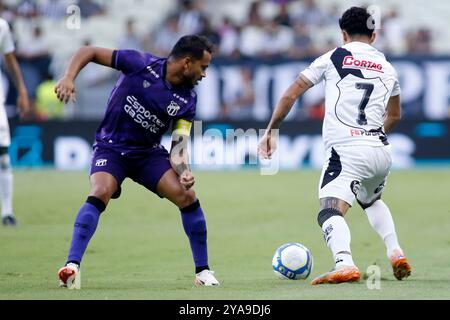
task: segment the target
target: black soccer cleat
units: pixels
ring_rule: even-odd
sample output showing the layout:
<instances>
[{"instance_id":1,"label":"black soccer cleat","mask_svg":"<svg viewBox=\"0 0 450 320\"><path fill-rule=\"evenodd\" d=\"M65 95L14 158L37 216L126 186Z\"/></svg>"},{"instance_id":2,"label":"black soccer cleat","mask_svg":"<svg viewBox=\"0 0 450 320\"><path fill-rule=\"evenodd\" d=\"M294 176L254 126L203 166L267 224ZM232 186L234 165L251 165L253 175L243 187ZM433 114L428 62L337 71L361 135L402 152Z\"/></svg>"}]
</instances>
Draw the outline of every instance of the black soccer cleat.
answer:
<instances>
[{"instance_id":1,"label":"black soccer cleat","mask_svg":"<svg viewBox=\"0 0 450 320\"><path fill-rule=\"evenodd\" d=\"M2 220L3 225L6 226L10 225L11 226L17 226L17 222L14 216L8 215L10 216L3 217Z\"/></svg>"}]
</instances>

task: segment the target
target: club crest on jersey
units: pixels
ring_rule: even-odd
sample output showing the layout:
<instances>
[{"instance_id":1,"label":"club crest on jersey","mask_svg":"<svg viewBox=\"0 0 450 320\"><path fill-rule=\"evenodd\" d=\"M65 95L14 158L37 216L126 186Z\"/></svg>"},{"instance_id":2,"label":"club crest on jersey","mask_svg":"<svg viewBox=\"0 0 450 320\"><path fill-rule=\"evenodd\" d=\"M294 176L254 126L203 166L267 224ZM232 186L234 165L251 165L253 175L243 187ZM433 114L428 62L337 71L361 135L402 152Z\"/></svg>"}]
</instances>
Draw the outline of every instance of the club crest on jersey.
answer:
<instances>
[{"instance_id":1,"label":"club crest on jersey","mask_svg":"<svg viewBox=\"0 0 450 320\"><path fill-rule=\"evenodd\" d=\"M95 165L96 166L105 166L107 163L107 159L97 159Z\"/></svg>"},{"instance_id":2,"label":"club crest on jersey","mask_svg":"<svg viewBox=\"0 0 450 320\"><path fill-rule=\"evenodd\" d=\"M147 88L151 86L151 84L146 80L144 80L143 85L144 88Z\"/></svg>"},{"instance_id":3,"label":"club crest on jersey","mask_svg":"<svg viewBox=\"0 0 450 320\"><path fill-rule=\"evenodd\" d=\"M382 64L376 63L368 60L358 59L350 55L344 57L343 64L342 68L346 69L363 69L384 73Z\"/></svg>"},{"instance_id":4,"label":"club crest on jersey","mask_svg":"<svg viewBox=\"0 0 450 320\"><path fill-rule=\"evenodd\" d=\"M180 107L176 102L172 101L171 101L169 106L167 107L167 111L170 116L175 116L179 110L180 108Z\"/></svg>"}]
</instances>

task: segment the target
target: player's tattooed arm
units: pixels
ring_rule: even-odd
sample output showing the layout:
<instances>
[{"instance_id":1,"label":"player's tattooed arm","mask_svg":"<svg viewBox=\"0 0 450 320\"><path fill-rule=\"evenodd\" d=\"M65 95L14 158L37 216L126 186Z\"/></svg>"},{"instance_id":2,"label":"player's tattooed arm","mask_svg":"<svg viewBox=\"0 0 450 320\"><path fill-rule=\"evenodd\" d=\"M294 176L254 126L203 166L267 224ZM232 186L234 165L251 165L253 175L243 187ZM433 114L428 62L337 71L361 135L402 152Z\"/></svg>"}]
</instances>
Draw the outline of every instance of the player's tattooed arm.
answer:
<instances>
[{"instance_id":1,"label":"player's tattooed arm","mask_svg":"<svg viewBox=\"0 0 450 320\"><path fill-rule=\"evenodd\" d=\"M258 153L264 158L269 158L269 160L276 149L278 135L278 130L286 116L287 116L298 97L308 90L314 84L308 79L301 74L290 86L285 92L277 104L265 133L258 145Z\"/></svg>"},{"instance_id":2,"label":"player's tattooed arm","mask_svg":"<svg viewBox=\"0 0 450 320\"><path fill-rule=\"evenodd\" d=\"M282 122L288 114L297 99L310 88L313 86L313 83L308 79L301 74L289 87L284 93L277 105L274 111L271 119L267 128L269 130L274 129L278 129L281 125Z\"/></svg>"}]
</instances>

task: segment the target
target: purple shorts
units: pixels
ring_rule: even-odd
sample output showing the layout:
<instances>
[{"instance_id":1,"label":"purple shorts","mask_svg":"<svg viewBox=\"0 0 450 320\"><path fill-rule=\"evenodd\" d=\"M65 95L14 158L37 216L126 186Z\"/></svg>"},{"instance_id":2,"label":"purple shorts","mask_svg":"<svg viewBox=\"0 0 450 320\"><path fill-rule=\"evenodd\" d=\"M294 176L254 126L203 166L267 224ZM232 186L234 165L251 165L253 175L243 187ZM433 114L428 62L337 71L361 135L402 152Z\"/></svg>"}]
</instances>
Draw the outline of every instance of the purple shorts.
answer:
<instances>
[{"instance_id":1,"label":"purple shorts","mask_svg":"<svg viewBox=\"0 0 450 320\"><path fill-rule=\"evenodd\" d=\"M141 156L137 156L129 157L111 149L99 146L96 146L93 153L90 174L91 175L97 172L106 172L114 176L117 181L120 190L120 186L125 178L130 178L144 187L158 195L156 188L159 181L166 171L172 168L169 159L169 153L165 148L159 145L146 154Z\"/></svg>"}]
</instances>

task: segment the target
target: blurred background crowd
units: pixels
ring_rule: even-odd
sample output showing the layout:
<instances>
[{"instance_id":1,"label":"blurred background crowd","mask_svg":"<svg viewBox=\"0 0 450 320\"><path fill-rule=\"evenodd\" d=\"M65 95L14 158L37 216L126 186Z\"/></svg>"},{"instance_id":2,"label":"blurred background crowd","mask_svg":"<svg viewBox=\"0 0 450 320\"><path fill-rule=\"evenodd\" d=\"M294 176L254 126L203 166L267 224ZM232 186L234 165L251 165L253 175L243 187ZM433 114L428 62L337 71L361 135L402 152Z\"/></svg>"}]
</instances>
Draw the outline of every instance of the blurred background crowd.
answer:
<instances>
[{"instance_id":1,"label":"blurred background crowd","mask_svg":"<svg viewBox=\"0 0 450 320\"><path fill-rule=\"evenodd\" d=\"M338 20L344 10L356 1L341 0L128 0L0 0L0 16L9 22L16 41L16 52L32 102L33 108L28 117L38 121L56 117L75 117L83 115L83 110L65 108L55 100L52 92L55 81L61 74L70 57L80 45L88 44L113 48L144 50L160 56L166 56L179 37L188 34L204 34L216 44L216 57L228 60L244 61L248 59L267 61L275 61L279 59L311 59L341 44L341 35L338 25ZM439 40L449 35L448 21L428 10L426 2L415 0L406 2L385 0L379 17L382 28L376 31L378 36L374 46L389 56L416 55L447 55L450 51L450 42ZM89 113L94 117L103 114L105 101L96 98L101 90L110 92L112 83L117 76L113 71L90 64L80 76L79 90L97 88L99 92L92 91L92 95L87 94L79 97L90 101L83 104L102 111ZM242 67L242 95L232 103L245 105L253 103L255 93L251 86L251 69ZM224 102L221 112L221 117L248 116L243 108L237 108L235 113ZM450 16L450 4L443 1L434 3L434 8L446 13L442 17ZM14 104L14 93L9 92L8 100Z\"/></svg>"}]
</instances>

